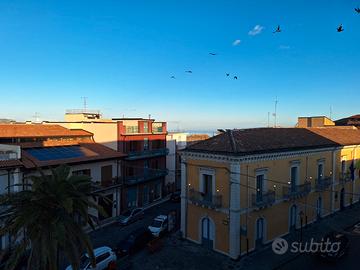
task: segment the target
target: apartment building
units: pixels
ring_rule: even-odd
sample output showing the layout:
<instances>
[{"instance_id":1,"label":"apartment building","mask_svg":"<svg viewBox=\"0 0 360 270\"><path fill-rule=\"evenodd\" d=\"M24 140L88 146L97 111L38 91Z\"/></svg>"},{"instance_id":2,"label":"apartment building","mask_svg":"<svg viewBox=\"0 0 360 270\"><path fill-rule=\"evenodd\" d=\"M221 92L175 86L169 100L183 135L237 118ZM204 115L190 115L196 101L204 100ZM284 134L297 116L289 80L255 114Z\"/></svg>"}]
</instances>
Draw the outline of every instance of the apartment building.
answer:
<instances>
[{"instance_id":1,"label":"apartment building","mask_svg":"<svg viewBox=\"0 0 360 270\"><path fill-rule=\"evenodd\" d=\"M99 199L98 203L102 206L107 214L107 216L102 216L93 209L88 210L94 215L98 217L100 223L117 216L120 212L121 192L121 161L126 155L102 145L94 142L92 133L82 130L70 130L58 125L24 124L0 124L0 143L6 143L10 149L13 148L17 149L16 153L17 159L15 160L1 161L2 164L20 166L13 169L5 167L10 172L14 172L14 176L7 180L8 175L0 179L1 190L8 190L9 182L12 183L26 184L30 181L30 177L39 173L37 169L42 169L46 174L50 168L65 164L69 165L73 174L84 174L91 177L93 184L94 192L99 192L109 200Z\"/></svg>"},{"instance_id":2,"label":"apartment building","mask_svg":"<svg viewBox=\"0 0 360 270\"><path fill-rule=\"evenodd\" d=\"M16 185L21 183L20 178L20 170L22 166L21 160L21 151L19 146L0 144L0 194L7 194L11 192L17 191L21 189L21 187ZM0 236L0 250L7 249L11 241L8 235ZM1 205L0 210L0 227L3 226L2 222L2 218L6 213L7 208Z\"/></svg>"},{"instance_id":3,"label":"apartment building","mask_svg":"<svg viewBox=\"0 0 360 270\"><path fill-rule=\"evenodd\" d=\"M166 183L165 178L168 173L166 166L166 157L168 153L166 146L167 125L166 122L158 122L150 118L121 118L103 119L99 111L70 110L65 113L65 122L45 122L42 124L57 124L70 129L82 129L91 132L95 141L127 155L122 164L122 198L121 209L124 210L129 208L145 206L159 199L172 190L173 183Z\"/></svg>"},{"instance_id":4,"label":"apartment building","mask_svg":"<svg viewBox=\"0 0 360 270\"><path fill-rule=\"evenodd\" d=\"M185 149L187 144L187 133L181 132L168 132L166 139L166 145L169 150L168 154L166 158L166 167L169 172L165 179L165 185L169 186L171 190L177 190L181 188L181 167L180 169L181 157L178 151Z\"/></svg>"},{"instance_id":5,"label":"apartment building","mask_svg":"<svg viewBox=\"0 0 360 270\"><path fill-rule=\"evenodd\" d=\"M288 234L330 214L335 213L352 204L359 201L360 187L359 181L360 133L356 128L325 128L268 128L228 130L218 135L190 146L182 152L181 231L185 238L227 255L234 259L258 248L278 237Z\"/></svg>"}]
</instances>

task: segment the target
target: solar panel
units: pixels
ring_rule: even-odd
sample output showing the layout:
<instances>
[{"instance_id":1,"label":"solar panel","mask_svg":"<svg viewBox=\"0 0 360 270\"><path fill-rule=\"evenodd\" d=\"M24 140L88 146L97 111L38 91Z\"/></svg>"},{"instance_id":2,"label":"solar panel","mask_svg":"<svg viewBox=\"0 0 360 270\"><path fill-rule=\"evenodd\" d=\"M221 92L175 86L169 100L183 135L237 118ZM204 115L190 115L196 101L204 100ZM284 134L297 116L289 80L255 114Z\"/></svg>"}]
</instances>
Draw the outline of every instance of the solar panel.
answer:
<instances>
[{"instance_id":1,"label":"solar panel","mask_svg":"<svg viewBox=\"0 0 360 270\"><path fill-rule=\"evenodd\" d=\"M44 161L62 159L76 158L85 156L84 152L80 146L63 146L59 147L53 147L39 148L35 148L27 149L26 151L31 155L40 161Z\"/></svg>"}]
</instances>

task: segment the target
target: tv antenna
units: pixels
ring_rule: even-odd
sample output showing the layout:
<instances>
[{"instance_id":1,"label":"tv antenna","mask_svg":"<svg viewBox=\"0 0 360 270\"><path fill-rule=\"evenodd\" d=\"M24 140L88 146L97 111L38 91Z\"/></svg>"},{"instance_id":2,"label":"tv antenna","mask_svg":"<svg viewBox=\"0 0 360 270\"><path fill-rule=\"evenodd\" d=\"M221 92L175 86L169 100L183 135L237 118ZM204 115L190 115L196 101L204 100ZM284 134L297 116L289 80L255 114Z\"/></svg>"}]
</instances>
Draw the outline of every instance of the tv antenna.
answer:
<instances>
[{"instance_id":1,"label":"tv antenna","mask_svg":"<svg viewBox=\"0 0 360 270\"><path fill-rule=\"evenodd\" d=\"M273 112L274 120L274 128L278 127L277 126L277 107L278 101L276 96L274 107L274 114Z\"/></svg>"},{"instance_id":2,"label":"tv antenna","mask_svg":"<svg viewBox=\"0 0 360 270\"><path fill-rule=\"evenodd\" d=\"M38 112L35 112L34 116L33 114L33 118L36 119L34 121L35 123L39 123L40 121L40 114Z\"/></svg>"},{"instance_id":3,"label":"tv antenna","mask_svg":"<svg viewBox=\"0 0 360 270\"><path fill-rule=\"evenodd\" d=\"M86 96L80 98L83 100L83 107L85 113L87 110L87 101L88 97L84 97Z\"/></svg>"}]
</instances>

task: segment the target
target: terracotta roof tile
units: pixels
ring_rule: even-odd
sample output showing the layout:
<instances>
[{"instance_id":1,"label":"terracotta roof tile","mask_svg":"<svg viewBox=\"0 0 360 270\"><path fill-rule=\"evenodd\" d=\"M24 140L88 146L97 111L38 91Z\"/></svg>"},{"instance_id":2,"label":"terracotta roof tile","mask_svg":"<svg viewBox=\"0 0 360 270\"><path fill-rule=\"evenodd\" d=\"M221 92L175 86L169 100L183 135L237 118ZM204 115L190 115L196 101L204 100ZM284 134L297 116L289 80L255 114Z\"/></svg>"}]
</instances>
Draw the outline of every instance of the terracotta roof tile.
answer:
<instances>
[{"instance_id":1,"label":"terracotta roof tile","mask_svg":"<svg viewBox=\"0 0 360 270\"><path fill-rule=\"evenodd\" d=\"M11 168L21 167L23 165L21 161L16 159L12 159L14 160L0 160L0 169L4 169Z\"/></svg>"},{"instance_id":2,"label":"terracotta roof tile","mask_svg":"<svg viewBox=\"0 0 360 270\"><path fill-rule=\"evenodd\" d=\"M10 138L41 137L60 137L83 136L92 136L93 134L87 131L83 130L73 130L67 129L59 125L53 125L31 124L0 124L0 138Z\"/></svg>"},{"instance_id":3,"label":"terracotta roof tile","mask_svg":"<svg viewBox=\"0 0 360 270\"><path fill-rule=\"evenodd\" d=\"M286 151L327 147L340 145L339 143L316 133L308 129L300 128L257 128L253 129L241 129L229 130L216 136L212 137L207 140L201 141L191 146L187 147L185 151L191 151L210 152L222 154L241 155L258 153ZM360 145L360 137L358 142Z\"/></svg>"}]
</instances>

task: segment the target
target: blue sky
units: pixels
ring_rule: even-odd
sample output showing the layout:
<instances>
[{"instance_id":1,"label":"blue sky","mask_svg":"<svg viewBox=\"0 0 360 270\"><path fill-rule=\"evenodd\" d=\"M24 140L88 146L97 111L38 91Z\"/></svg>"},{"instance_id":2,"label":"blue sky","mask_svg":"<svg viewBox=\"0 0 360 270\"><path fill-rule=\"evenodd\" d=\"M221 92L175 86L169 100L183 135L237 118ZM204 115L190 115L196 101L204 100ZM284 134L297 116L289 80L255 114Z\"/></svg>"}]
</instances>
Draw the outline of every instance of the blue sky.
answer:
<instances>
[{"instance_id":1,"label":"blue sky","mask_svg":"<svg viewBox=\"0 0 360 270\"><path fill-rule=\"evenodd\" d=\"M1 0L0 5L0 118L31 119L35 112L39 112L42 120L62 120L65 109L82 108L81 96L87 96L89 107L102 110L105 117L138 116L146 117L150 114L157 119L169 121L170 128L178 126L185 129L206 129L263 126L267 124L267 114L274 111L274 99L278 99L278 122L282 125L295 125L297 116L318 115L328 115L331 105L334 119L360 112L358 104L360 69L360 14L355 13L354 8L360 5L360 1L350 0L311 0L273 1L263 0L223 1L156 1L89 1L53 1ZM279 23L283 31L278 34L271 33ZM345 32L337 33L336 29L341 22L344 26ZM217 52L217 56L211 56L208 52ZM186 74L184 70L192 70L193 74ZM258 24L257 31L249 33ZM231 79L235 74L239 80ZM239 39L238 45L232 44Z\"/></svg>"}]
</instances>

